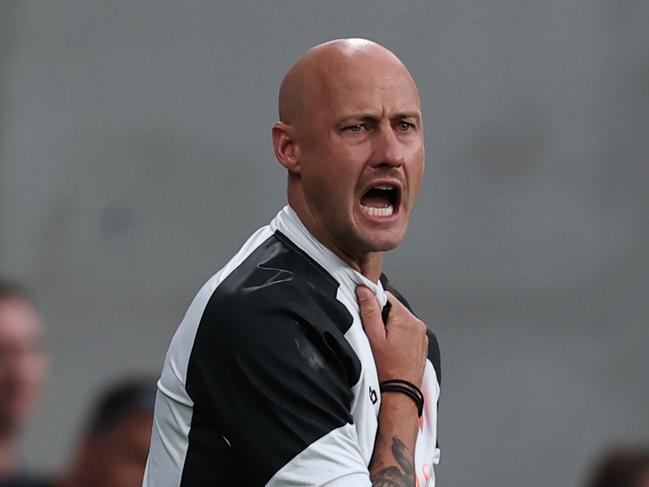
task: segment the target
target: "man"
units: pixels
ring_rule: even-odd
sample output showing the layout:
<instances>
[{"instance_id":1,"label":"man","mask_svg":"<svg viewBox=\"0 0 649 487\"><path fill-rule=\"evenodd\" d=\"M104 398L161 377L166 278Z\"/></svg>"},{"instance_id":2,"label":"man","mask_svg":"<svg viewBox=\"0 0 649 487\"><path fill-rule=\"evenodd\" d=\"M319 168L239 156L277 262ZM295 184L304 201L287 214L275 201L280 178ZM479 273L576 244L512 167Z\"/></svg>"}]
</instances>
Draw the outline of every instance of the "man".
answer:
<instances>
[{"instance_id":1,"label":"man","mask_svg":"<svg viewBox=\"0 0 649 487\"><path fill-rule=\"evenodd\" d=\"M20 432L33 409L39 396L47 370L47 360L42 348L43 328L39 317L35 310L28 292L16 283L8 281L0 281L0 486L33 486L40 485L40 479L21 470L18 462L16 449Z\"/></svg>"},{"instance_id":2,"label":"man","mask_svg":"<svg viewBox=\"0 0 649 487\"><path fill-rule=\"evenodd\" d=\"M414 81L399 59L384 47L364 39L331 40L310 50L287 72L279 92L279 120L272 129L276 157L288 173L288 206L244 244L240 251L199 291L171 343L158 387L152 443L143 485L148 487L195 486L397 486L434 485L433 463L437 463L436 422L439 387L439 351L434 336L427 337L426 326L413 315L382 273L382 253L397 246L403 239L424 169L424 139L419 94Z\"/></svg>"},{"instance_id":3,"label":"man","mask_svg":"<svg viewBox=\"0 0 649 487\"><path fill-rule=\"evenodd\" d=\"M53 486L58 487L136 487L141 486L150 441L155 395L155 381L147 379L131 379L119 382L108 389L100 398L93 411L88 425L82 436L80 444L73 457L69 468Z\"/></svg>"},{"instance_id":4,"label":"man","mask_svg":"<svg viewBox=\"0 0 649 487\"><path fill-rule=\"evenodd\" d=\"M40 485L40 480L20 470L16 455L16 450L19 434L37 402L47 370L47 359L42 347L43 329L39 316L35 310L28 293L19 284L9 281L0 281L0 486L33 486Z\"/></svg>"}]
</instances>

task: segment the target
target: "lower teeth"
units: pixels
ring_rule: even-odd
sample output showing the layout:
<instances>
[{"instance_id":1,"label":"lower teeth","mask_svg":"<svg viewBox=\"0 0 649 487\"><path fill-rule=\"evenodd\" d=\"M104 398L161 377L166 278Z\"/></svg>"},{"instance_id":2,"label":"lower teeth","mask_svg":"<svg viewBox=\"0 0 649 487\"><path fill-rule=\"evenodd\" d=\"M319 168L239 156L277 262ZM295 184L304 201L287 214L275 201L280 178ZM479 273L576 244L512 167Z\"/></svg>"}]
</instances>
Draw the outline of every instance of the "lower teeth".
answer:
<instances>
[{"instance_id":1,"label":"lower teeth","mask_svg":"<svg viewBox=\"0 0 649 487\"><path fill-rule=\"evenodd\" d=\"M369 215L372 216L387 217L393 215L394 209L392 205L385 208L378 208L372 207L362 206L363 210Z\"/></svg>"}]
</instances>

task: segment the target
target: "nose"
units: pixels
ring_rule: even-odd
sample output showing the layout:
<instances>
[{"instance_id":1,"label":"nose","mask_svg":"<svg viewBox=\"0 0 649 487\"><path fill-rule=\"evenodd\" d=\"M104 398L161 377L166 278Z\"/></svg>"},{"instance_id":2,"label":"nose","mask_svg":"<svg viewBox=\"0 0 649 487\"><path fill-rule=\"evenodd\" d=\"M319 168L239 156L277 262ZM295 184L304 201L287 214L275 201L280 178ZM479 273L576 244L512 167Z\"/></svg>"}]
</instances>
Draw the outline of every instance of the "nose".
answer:
<instances>
[{"instance_id":1,"label":"nose","mask_svg":"<svg viewBox=\"0 0 649 487\"><path fill-rule=\"evenodd\" d=\"M405 160L403 150L403 146L395 133L393 127L389 124L382 125L375 133L373 140L373 146L372 157L370 163L373 167L399 167L403 165Z\"/></svg>"}]
</instances>

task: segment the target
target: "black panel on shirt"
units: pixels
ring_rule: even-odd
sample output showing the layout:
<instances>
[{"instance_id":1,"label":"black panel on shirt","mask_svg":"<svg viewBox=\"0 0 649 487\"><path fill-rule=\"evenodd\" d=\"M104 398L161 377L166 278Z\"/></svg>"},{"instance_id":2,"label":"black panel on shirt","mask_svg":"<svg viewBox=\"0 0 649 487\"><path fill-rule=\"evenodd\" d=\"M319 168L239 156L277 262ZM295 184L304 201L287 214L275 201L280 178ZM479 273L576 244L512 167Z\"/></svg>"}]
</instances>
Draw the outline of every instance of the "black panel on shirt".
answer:
<instances>
[{"instance_id":1,"label":"black panel on shirt","mask_svg":"<svg viewBox=\"0 0 649 487\"><path fill-rule=\"evenodd\" d=\"M219 285L209 300L199 325L190 357L186 382L186 389L194 404L188 448L180 486L198 487L219 485L264 486L278 470L311 444L331 431L354 421L351 414L352 386L360 379L361 363L344 336L352 323L352 316L336 298L338 283L320 266L277 231L260 246Z\"/></svg>"},{"instance_id":2,"label":"black panel on shirt","mask_svg":"<svg viewBox=\"0 0 649 487\"><path fill-rule=\"evenodd\" d=\"M435 335L429 328L427 334L429 340L428 353L428 358L433 365L437 378L438 383L441 387L441 360L439 344ZM380 280L385 290L390 292L414 314L415 314L408 302L399 291L396 290L391 284L385 274L381 274Z\"/></svg>"}]
</instances>

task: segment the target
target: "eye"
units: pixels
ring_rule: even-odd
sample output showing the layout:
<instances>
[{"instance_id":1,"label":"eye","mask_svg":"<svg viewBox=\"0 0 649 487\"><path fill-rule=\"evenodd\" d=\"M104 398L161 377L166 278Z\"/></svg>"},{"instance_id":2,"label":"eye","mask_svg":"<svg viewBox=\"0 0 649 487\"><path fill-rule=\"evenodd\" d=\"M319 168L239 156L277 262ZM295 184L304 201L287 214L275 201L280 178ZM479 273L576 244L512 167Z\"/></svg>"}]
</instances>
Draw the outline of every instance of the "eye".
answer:
<instances>
[{"instance_id":1,"label":"eye","mask_svg":"<svg viewBox=\"0 0 649 487\"><path fill-rule=\"evenodd\" d=\"M402 132L406 132L410 131L415 128L414 124L404 121L400 121L398 125L398 130Z\"/></svg>"},{"instance_id":2,"label":"eye","mask_svg":"<svg viewBox=\"0 0 649 487\"><path fill-rule=\"evenodd\" d=\"M366 125L362 124L355 124L344 128L343 131L358 133L364 130Z\"/></svg>"}]
</instances>

